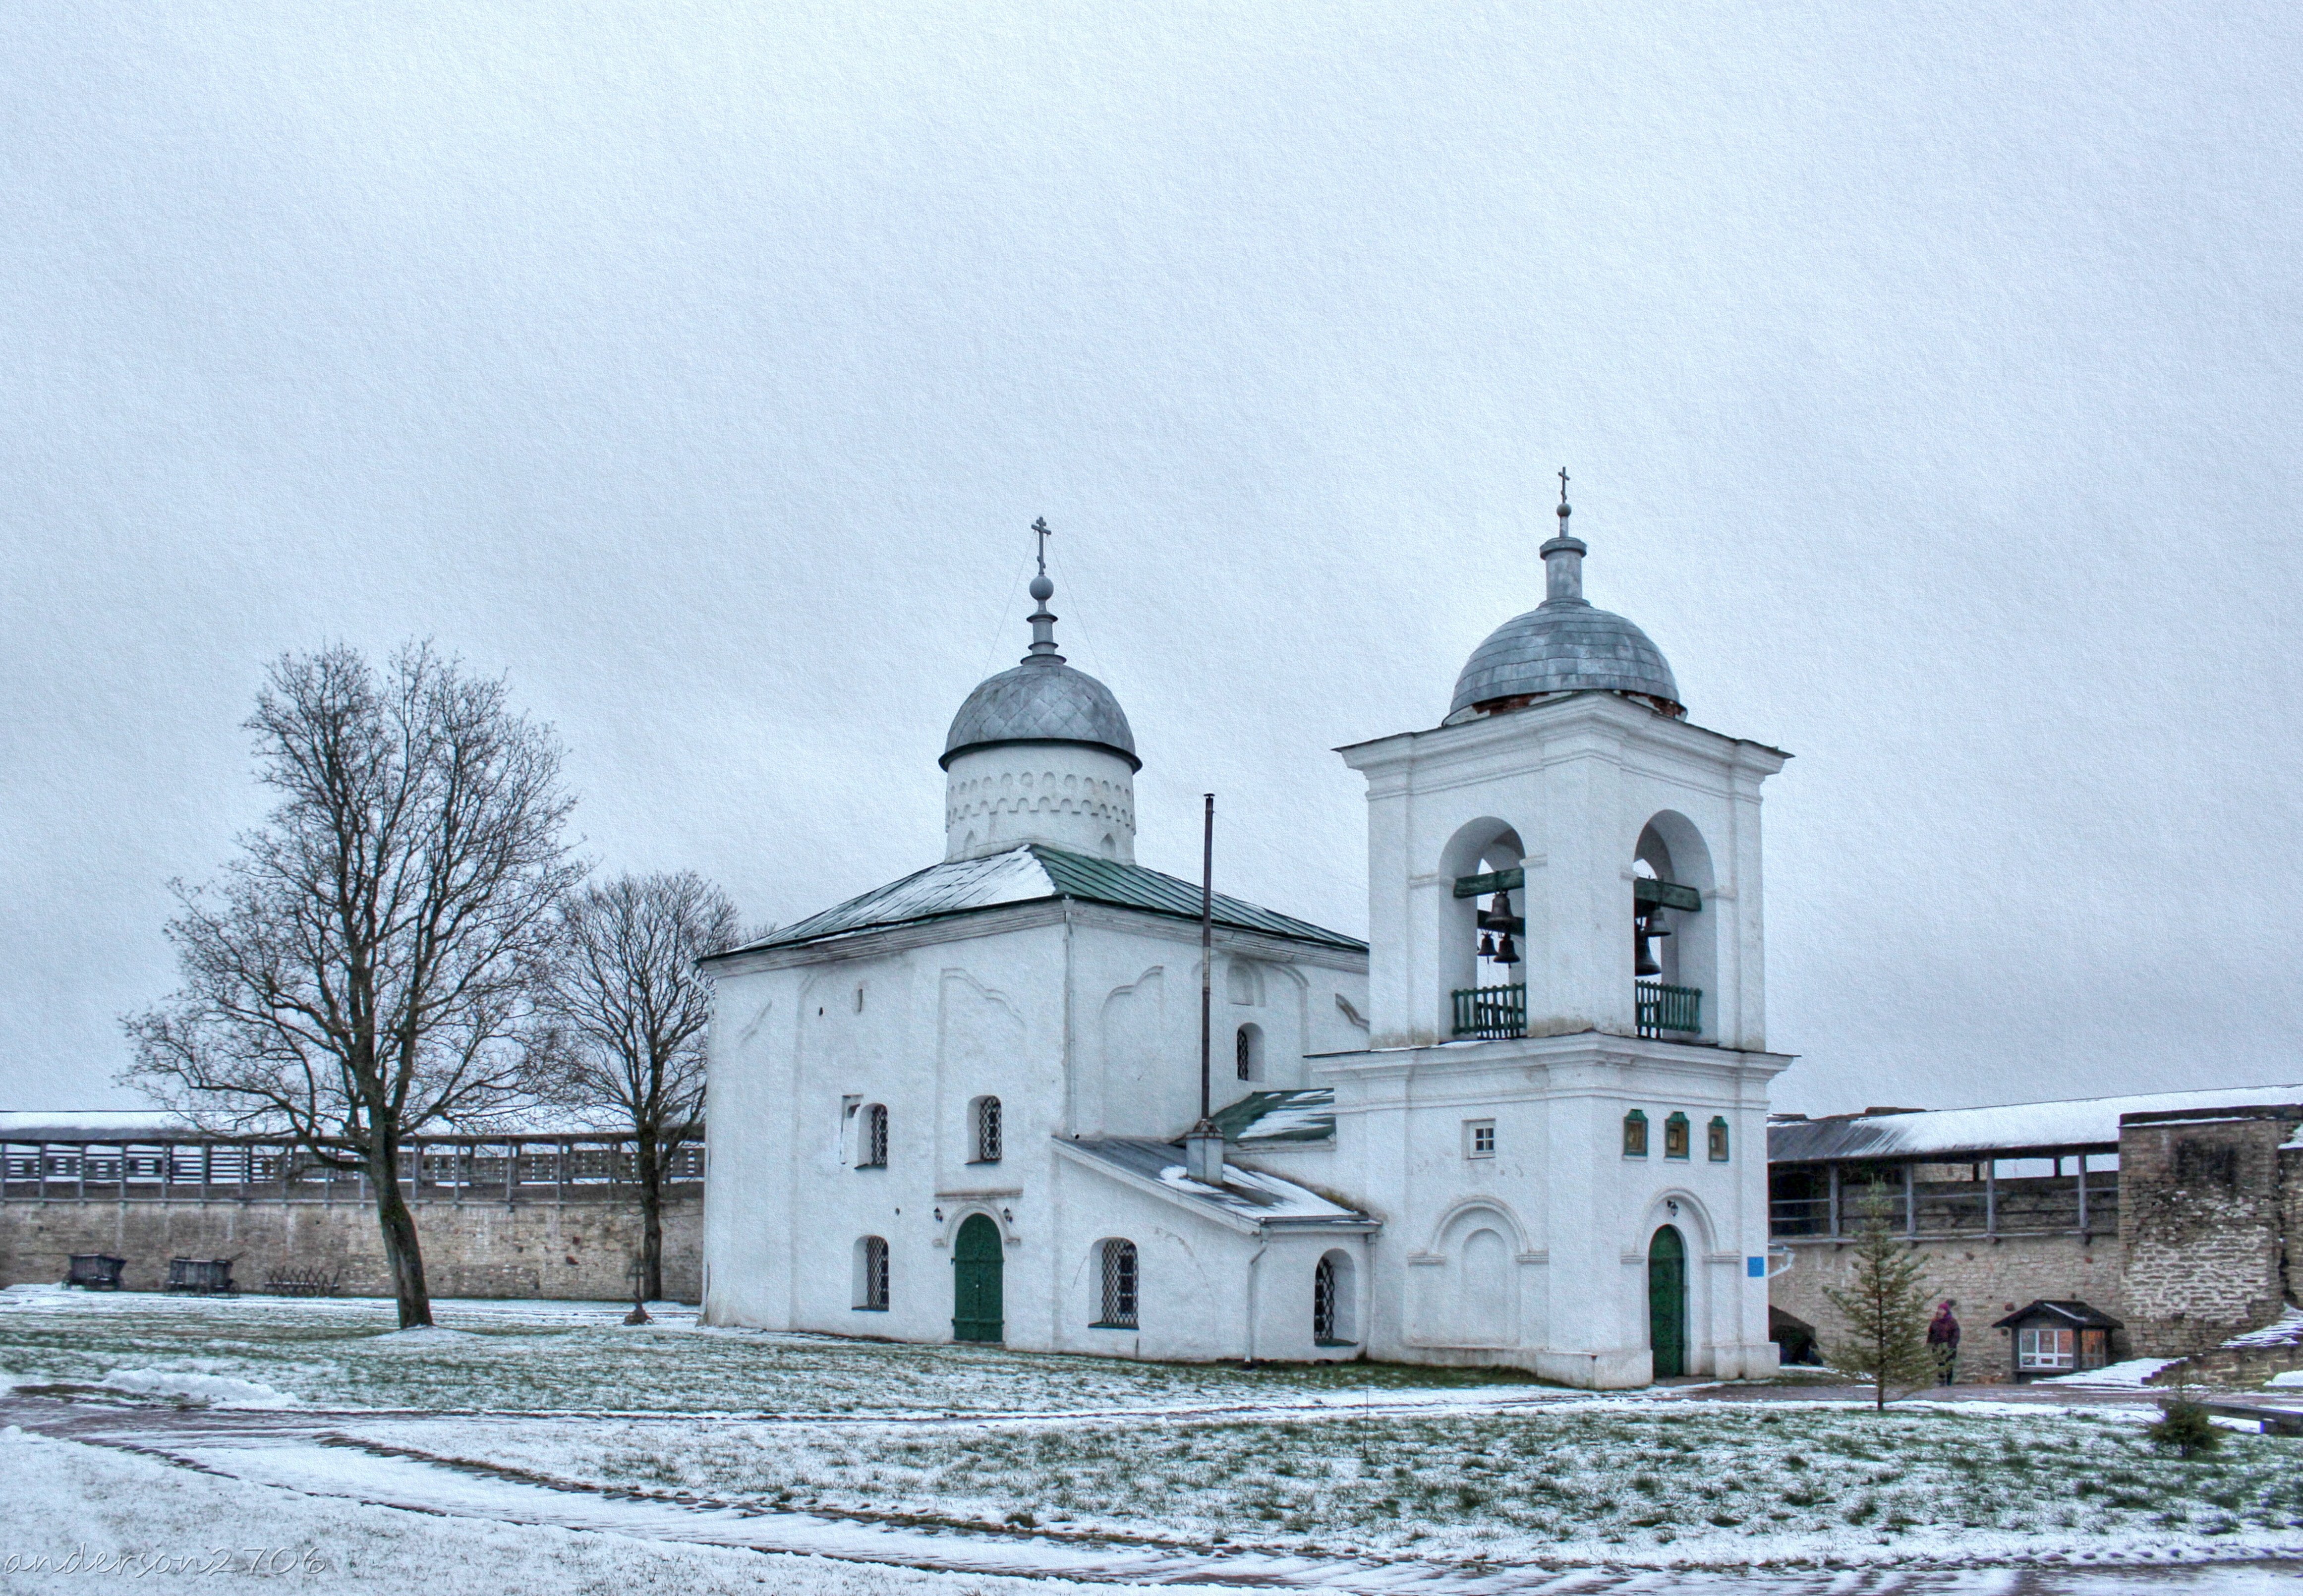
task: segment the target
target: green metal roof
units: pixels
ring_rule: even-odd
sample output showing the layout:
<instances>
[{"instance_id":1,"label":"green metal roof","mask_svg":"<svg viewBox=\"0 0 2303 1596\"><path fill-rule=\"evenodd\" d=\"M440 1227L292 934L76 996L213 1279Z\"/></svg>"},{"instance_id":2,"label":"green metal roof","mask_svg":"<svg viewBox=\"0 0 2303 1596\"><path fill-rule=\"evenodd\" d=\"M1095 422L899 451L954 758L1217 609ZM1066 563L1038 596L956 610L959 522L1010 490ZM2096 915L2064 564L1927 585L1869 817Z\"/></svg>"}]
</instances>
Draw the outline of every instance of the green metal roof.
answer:
<instances>
[{"instance_id":1,"label":"green metal roof","mask_svg":"<svg viewBox=\"0 0 2303 1596\"><path fill-rule=\"evenodd\" d=\"M868 931L980 912L1024 902L1066 899L1131 908L1190 921L1200 918L1200 887L1146 867L1087 856L1042 844L1025 844L1000 855L939 864L782 928L739 952L794 946ZM1219 892L1212 901L1213 918L1219 925L1364 953L1364 942Z\"/></svg>"},{"instance_id":2,"label":"green metal roof","mask_svg":"<svg viewBox=\"0 0 2303 1596\"><path fill-rule=\"evenodd\" d=\"M1334 1089L1320 1087L1253 1092L1216 1112L1211 1119L1228 1142L1238 1144L1330 1141L1335 1136Z\"/></svg>"},{"instance_id":3,"label":"green metal roof","mask_svg":"<svg viewBox=\"0 0 2303 1596\"><path fill-rule=\"evenodd\" d=\"M1037 843L1029 847L1056 885L1058 895L1138 908L1196 920L1201 916L1201 887L1143 866L1071 852ZM1213 896L1212 915L1218 924L1364 952L1366 942L1219 892Z\"/></svg>"}]
</instances>

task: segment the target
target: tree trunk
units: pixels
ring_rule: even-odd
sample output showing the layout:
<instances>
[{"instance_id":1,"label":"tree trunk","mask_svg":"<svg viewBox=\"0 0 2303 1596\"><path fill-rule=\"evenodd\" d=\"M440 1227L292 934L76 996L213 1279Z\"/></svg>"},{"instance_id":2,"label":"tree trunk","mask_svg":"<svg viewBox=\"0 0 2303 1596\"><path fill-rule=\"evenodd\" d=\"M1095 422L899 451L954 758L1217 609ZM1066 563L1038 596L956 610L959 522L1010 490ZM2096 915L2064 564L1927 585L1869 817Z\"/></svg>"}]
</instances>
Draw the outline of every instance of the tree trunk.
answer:
<instances>
[{"instance_id":1,"label":"tree trunk","mask_svg":"<svg viewBox=\"0 0 2303 1596\"><path fill-rule=\"evenodd\" d=\"M398 1185L398 1144L380 1139L367 1160L383 1245L398 1305L401 1330L431 1326L434 1322L415 1221Z\"/></svg>"},{"instance_id":2,"label":"tree trunk","mask_svg":"<svg viewBox=\"0 0 2303 1596\"><path fill-rule=\"evenodd\" d=\"M662 1300L662 1164L654 1136L643 1131L636 1140L636 1172L640 1191L643 1227L642 1290L645 1301Z\"/></svg>"}]
</instances>

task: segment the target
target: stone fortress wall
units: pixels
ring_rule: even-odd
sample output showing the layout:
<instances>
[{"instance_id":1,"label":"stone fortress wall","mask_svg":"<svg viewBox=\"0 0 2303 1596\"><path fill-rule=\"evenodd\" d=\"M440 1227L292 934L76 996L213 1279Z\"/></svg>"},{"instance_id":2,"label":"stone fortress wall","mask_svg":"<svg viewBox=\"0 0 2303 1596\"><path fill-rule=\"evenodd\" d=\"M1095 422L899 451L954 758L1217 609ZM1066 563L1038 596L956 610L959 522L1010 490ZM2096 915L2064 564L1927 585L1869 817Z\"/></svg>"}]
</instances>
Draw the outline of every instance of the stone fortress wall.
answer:
<instances>
[{"instance_id":1,"label":"stone fortress wall","mask_svg":"<svg viewBox=\"0 0 2303 1596\"><path fill-rule=\"evenodd\" d=\"M1893 1196L1894 1228L1925 1262L1931 1296L1954 1298L1963 1325L1962 1379L2004 1377L2012 1364L2007 1334L1990 1330L1994 1320L2037 1300L2082 1301L2122 1322L2113 1341L2116 1357L2191 1358L2198 1378L2246 1374L2265 1359L2290 1368L2296 1358L2274 1347L2262 1355L2217 1350L2224 1341L2279 1322L2303 1284L2296 1246L2303 1238L2303 1104L2291 1102L2122 1115L2113 1170L2099 1157L2080 1205L2074 1157L2063 1157L2053 1178L1998 1181L1989 1233L1975 1221L1981 1206L1963 1167L1908 1161L1906 1165L1877 1161L1843 1165L1839 1229L1852 1232L1854 1194L1874 1180ZM1778 1167L1774 1222L1777 1271L1769 1289L1772 1306L1816 1328L1826 1353L1843 1327L1825 1290L1847 1285L1854 1258L1852 1235L1834 1236L1807 1171ZM2000 1149L2004 1161L2036 1155L2037 1149Z\"/></svg>"},{"instance_id":2,"label":"stone fortress wall","mask_svg":"<svg viewBox=\"0 0 2303 1596\"><path fill-rule=\"evenodd\" d=\"M275 1271L298 1270L335 1276L339 1296L386 1296L391 1289L372 1199L357 1176L328 1178L277 1144L222 1140L122 1144L6 1142L6 1180L0 1184L0 1286L63 1281L72 1254L106 1254L127 1261L121 1280L127 1289L162 1288L171 1258L233 1259L233 1279L241 1290L258 1291ZM612 1138L489 1141L461 1138L412 1145L408 1191L432 1292L442 1296L621 1300L630 1296L642 1234L637 1190L629 1183L629 1144ZM701 1300L702 1146L681 1148L664 1201L664 1292L669 1298Z\"/></svg>"}]
</instances>

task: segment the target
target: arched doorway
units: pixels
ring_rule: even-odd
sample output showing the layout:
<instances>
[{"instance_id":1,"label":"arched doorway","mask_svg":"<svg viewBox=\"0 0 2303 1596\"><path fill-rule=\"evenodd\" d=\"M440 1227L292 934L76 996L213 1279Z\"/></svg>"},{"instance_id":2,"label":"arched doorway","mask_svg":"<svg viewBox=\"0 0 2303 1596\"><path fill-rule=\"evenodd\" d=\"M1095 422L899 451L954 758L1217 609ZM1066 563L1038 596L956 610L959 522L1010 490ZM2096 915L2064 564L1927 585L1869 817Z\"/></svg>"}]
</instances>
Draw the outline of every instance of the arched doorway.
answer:
<instances>
[{"instance_id":1,"label":"arched doorway","mask_svg":"<svg viewBox=\"0 0 2303 1596\"><path fill-rule=\"evenodd\" d=\"M989 1217L980 1213L969 1216L960 1226L953 1249L955 1302L953 1327L955 1340L997 1343L1003 1339L1003 1249L998 1228Z\"/></svg>"},{"instance_id":2,"label":"arched doorway","mask_svg":"<svg viewBox=\"0 0 2303 1596\"><path fill-rule=\"evenodd\" d=\"M1675 1226L1660 1227L1652 1237L1648 1256L1649 1337L1655 1378L1686 1374L1686 1274L1684 1241Z\"/></svg>"}]
</instances>

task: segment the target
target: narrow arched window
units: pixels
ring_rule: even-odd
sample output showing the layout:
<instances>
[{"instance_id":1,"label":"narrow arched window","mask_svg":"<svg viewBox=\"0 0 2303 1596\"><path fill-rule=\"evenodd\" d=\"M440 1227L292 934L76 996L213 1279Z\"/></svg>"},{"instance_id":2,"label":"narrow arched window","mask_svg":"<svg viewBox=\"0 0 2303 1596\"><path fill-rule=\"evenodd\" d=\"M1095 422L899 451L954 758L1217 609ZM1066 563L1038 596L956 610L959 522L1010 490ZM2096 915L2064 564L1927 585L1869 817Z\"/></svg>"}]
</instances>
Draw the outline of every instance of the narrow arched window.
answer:
<instances>
[{"instance_id":1,"label":"narrow arched window","mask_svg":"<svg viewBox=\"0 0 2303 1596\"><path fill-rule=\"evenodd\" d=\"M1235 1061L1237 1080L1246 1082L1261 1080L1266 1076L1264 1038L1261 1026L1250 1023L1238 1026L1235 1040Z\"/></svg>"},{"instance_id":2,"label":"narrow arched window","mask_svg":"<svg viewBox=\"0 0 2303 1596\"><path fill-rule=\"evenodd\" d=\"M1634 1109L1624 1115L1623 1124L1623 1153L1625 1157L1645 1157L1649 1154L1647 1118L1641 1110Z\"/></svg>"},{"instance_id":3,"label":"narrow arched window","mask_svg":"<svg viewBox=\"0 0 2303 1596\"><path fill-rule=\"evenodd\" d=\"M1689 1119L1684 1113L1675 1111L1666 1118L1665 1128L1665 1156L1668 1159L1686 1160L1691 1155L1691 1129Z\"/></svg>"},{"instance_id":4,"label":"narrow arched window","mask_svg":"<svg viewBox=\"0 0 2303 1596\"><path fill-rule=\"evenodd\" d=\"M1312 1327L1314 1346L1331 1348L1355 1346L1354 1264L1348 1253L1333 1249L1316 1262L1312 1280Z\"/></svg>"},{"instance_id":5,"label":"narrow arched window","mask_svg":"<svg viewBox=\"0 0 2303 1596\"><path fill-rule=\"evenodd\" d=\"M1729 1124L1724 1117L1716 1116L1710 1120L1708 1129L1708 1154L1710 1161L1728 1161L1730 1157Z\"/></svg>"},{"instance_id":6,"label":"narrow arched window","mask_svg":"<svg viewBox=\"0 0 2303 1596\"><path fill-rule=\"evenodd\" d=\"M889 1120L886 1105L874 1103L866 1106L863 1114L863 1128L858 1167L869 1169L887 1167L889 1154Z\"/></svg>"},{"instance_id":7,"label":"narrow arched window","mask_svg":"<svg viewBox=\"0 0 2303 1596\"><path fill-rule=\"evenodd\" d=\"M855 1247L855 1305L857 1311L888 1311L890 1293L889 1246L885 1237L868 1236L859 1239Z\"/></svg>"},{"instance_id":8,"label":"narrow arched window","mask_svg":"<svg viewBox=\"0 0 2303 1596\"><path fill-rule=\"evenodd\" d=\"M972 1119L973 1161L982 1163L999 1162L1001 1158L1002 1138L1002 1119L1000 1101L993 1095L974 1099Z\"/></svg>"},{"instance_id":9,"label":"narrow arched window","mask_svg":"<svg viewBox=\"0 0 2303 1596\"><path fill-rule=\"evenodd\" d=\"M1100 1243L1101 1290L1099 1328L1138 1328L1138 1254L1133 1242L1112 1237Z\"/></svg>"}]
</instances>

